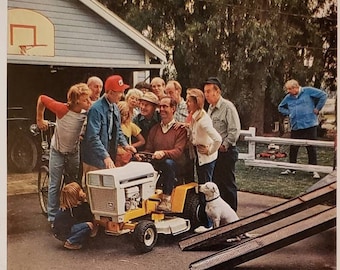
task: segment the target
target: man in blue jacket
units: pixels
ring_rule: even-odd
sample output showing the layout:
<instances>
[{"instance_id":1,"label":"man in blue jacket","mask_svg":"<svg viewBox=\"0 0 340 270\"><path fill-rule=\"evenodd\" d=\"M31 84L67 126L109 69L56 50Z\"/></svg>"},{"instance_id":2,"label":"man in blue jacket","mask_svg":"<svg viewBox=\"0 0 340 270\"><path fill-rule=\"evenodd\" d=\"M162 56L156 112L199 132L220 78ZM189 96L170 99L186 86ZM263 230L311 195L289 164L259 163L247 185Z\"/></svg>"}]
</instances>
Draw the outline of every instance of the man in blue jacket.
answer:
<instances>
[{"instance_id":1,"label":"man in blue jacket","mask_svg":"<svg viewBox=\"0 0 340 270\"><path fill-rule=\"evenodd\" d=\"M116 104L120 101L125 89L129 88L129 85L125 84L124 83L121 76L117 75L111 75L105 82L105 94L92 105L88 113L87 120L87 124L84 138L81 144L81 152L83 164L83 172L85 176L87 172L94 170L113 168L115 167L114 161L116 157L117 147L119 145L123 146L126 151L137 152L134 147L129 145L121 129L121 123L119 110Z\"/></svg>"},{"instance_id":2,"label":"man in blue jacket","mask_svg":"<svg viewBox=\"0 0 340 270\"><path fill-rule=\"evenodd\" d=\"M328 95L322 90L312 87L301 87L296 80L290 80L285 83L285 87L287 94L281 102L278 107L279 112L286 116L289 116L291 128L291 138L296 139L300 139L317 140L318 115L325 103ZM308 163L312 165L317 165L317 155L315 146L310 145L306 146L308 155ZM289 158L291 163L296 163L299 146L297 145L291 145L290 147ZM295 174L295 171L289 170L281 172L282 175ZM319 179L320 177L317 172L313 172L313 179Z\"/></svg>"}]
</instances>

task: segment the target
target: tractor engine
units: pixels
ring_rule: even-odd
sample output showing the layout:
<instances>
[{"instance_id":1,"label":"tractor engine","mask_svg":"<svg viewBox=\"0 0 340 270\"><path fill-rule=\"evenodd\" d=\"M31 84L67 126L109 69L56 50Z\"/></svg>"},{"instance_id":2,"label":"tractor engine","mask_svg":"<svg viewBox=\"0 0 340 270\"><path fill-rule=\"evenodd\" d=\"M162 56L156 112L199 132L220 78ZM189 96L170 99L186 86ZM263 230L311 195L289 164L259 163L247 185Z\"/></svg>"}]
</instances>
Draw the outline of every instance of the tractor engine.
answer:
<instances>
[{"instance_id":1,"label":"tractor engine","mask_svg":"<svg viewBox=\"0 0 340 270\"><path fill-rule=\"evenodd\" d=\"M141 200L141 198L138 185L133 187L127 188L125 190L125 211L136 209L140 206Z\"/></svg>"}]
</instances>

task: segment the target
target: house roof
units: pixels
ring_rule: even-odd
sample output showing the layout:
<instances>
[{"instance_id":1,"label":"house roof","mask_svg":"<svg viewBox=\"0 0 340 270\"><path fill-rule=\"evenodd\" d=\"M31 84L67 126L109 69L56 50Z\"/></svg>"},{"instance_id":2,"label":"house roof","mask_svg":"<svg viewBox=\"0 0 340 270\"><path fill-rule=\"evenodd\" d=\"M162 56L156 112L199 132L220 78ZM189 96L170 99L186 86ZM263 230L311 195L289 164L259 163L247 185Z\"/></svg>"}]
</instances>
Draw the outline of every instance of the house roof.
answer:
<instances>
[{"instance_id":1,"label":"house roof","mask_svg":"<svg viewBox=\"0 0 340 270\"><path fill-rule=\"evenodd\" d=\"M155 44L152 42L133 27L123 20L117 15L96 0L78 0L92 10L108 22L114 26L137 43L163 61L167 61L165 52Z\"/></svg>"},{"instance_id":2,"label":"house roof","mask_svg":"<svg viewBox=\"0 0 340 270\"><path fill-rule=\"evenodd\" d=\"M166 54L163 50L118 16L96 0L85 0L73 1L63 0L57 1L51 0L47 0L38 5L39 0L21 1L12 0L7 7L11 10L18 10L26 12L35 11L34 16L40 20L28 21L29 24L40 23L38 30L40 34L37 43L44 44L39 47L35 43L35 38L33 43L25 43L30 45L23 45L25 50L22 50L18 42L24 40L30 42L30 36L18 39L14 38L15 43L9 43L13 37L8 40L7 63L16 64L45 65L67 66L124 68L137 70L160 69L163 67L163 62L167 61ZM48 23L41 23L41 17L49 19L49 23L53 23L54 39L47 39L48 35L42 29L46 30ZM53 54L49 54L39 49L53 42ZM31 19L33 16L13 16L10 18L18 18ZM155 57L160 60L153 63L149 60ZM13 35L21 35L18 31L13 31ZM19 26L23 23L20 21Z\"/></svg>"}]
</instances>

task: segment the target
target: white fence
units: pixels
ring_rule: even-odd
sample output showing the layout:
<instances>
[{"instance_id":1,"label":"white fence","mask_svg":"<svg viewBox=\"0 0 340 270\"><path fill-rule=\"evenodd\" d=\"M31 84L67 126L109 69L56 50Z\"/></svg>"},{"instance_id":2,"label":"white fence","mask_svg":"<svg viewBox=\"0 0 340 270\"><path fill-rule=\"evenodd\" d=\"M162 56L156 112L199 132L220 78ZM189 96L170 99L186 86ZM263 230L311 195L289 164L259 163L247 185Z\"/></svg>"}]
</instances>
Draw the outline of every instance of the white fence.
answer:
<instances>
[{"instance_id":1,"label":"white fence","mask_svg":"<svg viewBox=\"0 0 340 270\"><path fill-rule=\"evenodd\" d=\"M315 165L303 164L284 162L273 161L261 159L256 159L256 143L271 144L271 143L281 145L295 145L306 146L311 145L323 147L332 147L334 150L334 142L329 141L309 140L294 139L274 137L267 137L255 136L257 130L253 127L250 127L249 130L241 130L241 136L244 136L244 140L248 142L248 153L239 153L239 159L243 159L246 165L251 166L255 166L277 168L296 170L312 172L330 173L334 170L332 166L327 166Z\"/></svg>"}]
</instances>

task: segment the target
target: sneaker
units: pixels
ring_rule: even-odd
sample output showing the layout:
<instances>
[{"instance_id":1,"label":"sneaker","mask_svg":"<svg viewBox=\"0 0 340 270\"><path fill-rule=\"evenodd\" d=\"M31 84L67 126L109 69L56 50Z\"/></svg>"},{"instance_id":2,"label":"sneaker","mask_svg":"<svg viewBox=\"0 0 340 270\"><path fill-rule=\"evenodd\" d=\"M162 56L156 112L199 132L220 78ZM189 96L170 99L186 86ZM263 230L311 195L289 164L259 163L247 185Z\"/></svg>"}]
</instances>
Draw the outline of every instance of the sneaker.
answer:
<instances>
[{"instance_id":1,"label":"sneaker","mask_svg":"<svg viewBox=\"0 0 340 270\"><path fill-rule=\"evenodd\" d=\"M64 247L71 250L78 250L82 248L82 245L78 243L71 244L68 240L66 242L65 240Z\"/></svg>"},{"instance_id":2,"label":"sneaker","mask_svg":"<svg viewBox=\"0 0 340 270\"><path fill-rule=\"evenodd\" d=\"M213 227L210 227L208 228L204 226L201 226L197 228L193 231L196 233L202 233L207 231L212 230Z\"/></svg>"},{"instance_id":3,"label":"sneaker","mask_svg":"<svg viewBox=\"0 0 340 270\"><path fill-rule=\"evenodd\" d=\"M313 179L320 179L320 175L316 172L313 172Z\"/></svg>"},{"instance_id":4,"label":"sneaker","mask_svg":"<svg viewBox=\"0 0 340 270\"><path fill-rule=\"evenodd\" d=\"M281 172L280 174L283 175L289 175L290 174L295 175L296 171L294 170L287 169L287 170Z\"/></svg>"}]
</instances>

